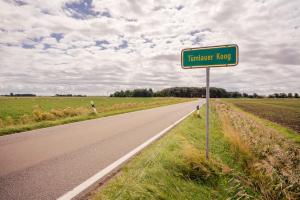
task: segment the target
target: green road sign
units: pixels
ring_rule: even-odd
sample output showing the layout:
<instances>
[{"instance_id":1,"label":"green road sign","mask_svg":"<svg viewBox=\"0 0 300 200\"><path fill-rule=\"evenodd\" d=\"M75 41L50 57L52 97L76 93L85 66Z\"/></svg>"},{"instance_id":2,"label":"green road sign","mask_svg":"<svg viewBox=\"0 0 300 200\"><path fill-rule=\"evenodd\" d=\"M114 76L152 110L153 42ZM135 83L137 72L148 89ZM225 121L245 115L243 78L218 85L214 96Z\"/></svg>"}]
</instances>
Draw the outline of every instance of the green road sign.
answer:
<instances>
[{"instance_id":1,"label":"green road sign","mask_svg":"<svg viewBox=\"0 0 300 200\"><path fill-rule=\"evenodd\" d=\"M182 68L187 69L195 68L212 67L219 67L234 66L238 64L238 46L236 45L224 45L220 46L207 47L199 48L191 48L183 49L181 53L181 64Z\"/></svg>"}]
</instances>

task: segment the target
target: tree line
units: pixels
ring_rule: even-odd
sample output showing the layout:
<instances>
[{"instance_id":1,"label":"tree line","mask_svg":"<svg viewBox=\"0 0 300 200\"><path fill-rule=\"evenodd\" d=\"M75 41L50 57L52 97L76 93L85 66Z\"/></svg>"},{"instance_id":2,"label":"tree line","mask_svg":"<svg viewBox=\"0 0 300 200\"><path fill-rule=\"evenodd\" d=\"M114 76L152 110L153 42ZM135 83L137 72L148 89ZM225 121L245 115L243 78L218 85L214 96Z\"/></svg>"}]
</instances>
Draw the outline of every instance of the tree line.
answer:
<instances>
[{"instance_id":1,"label":"tree line","mask_svg":"<svg viewBox=\"0 0 300 200\"><path fill-rule=\"evenodd\" d=\"M175 97L196 98L200 98L200 97L204 98L206 95L206 88L204 87L171 87L173 88L169 88L163 89L159 91L154 92L151 88L147 89L148 88L141 89L125 90L117 91L110 95L112 97ZM267 96L259 95L256 93L251 94L236 92L238 91L231 92L226 90L222 88L211 87L210 90L210 97L213 98L263 98ZM293 94L291 93L285 94L287 93L277 93L269 95L266 97L273 98L299 98L298 92Z\"/></svg>"},{"instance_id":2,"label":"tree line","mask_svg":"<svg viewBox=\"0 0 300 200\"><path fill-rule=\"evenodd\" d=\"M34 97L38 95L34 94L28 93L17 94L11 93L8 95L0 95L3 96L7 96L10 97L8 96L15 97Z\"/></svg>"}]
</instances>

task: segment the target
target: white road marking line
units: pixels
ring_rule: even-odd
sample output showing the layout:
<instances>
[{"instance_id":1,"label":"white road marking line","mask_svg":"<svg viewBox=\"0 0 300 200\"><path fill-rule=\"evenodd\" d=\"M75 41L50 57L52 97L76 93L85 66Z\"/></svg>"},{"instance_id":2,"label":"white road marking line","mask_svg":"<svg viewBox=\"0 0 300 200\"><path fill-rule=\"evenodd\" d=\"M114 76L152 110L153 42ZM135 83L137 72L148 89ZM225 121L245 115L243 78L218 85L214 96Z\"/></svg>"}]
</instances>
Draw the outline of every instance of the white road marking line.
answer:
<instances>
[{"instance_id":1,"label":"white road marking line","mask_svg":"<svg viewBox=\"0 0 300 200\"><path fill-rule=\"evenodd\" d=\"M58 200L69 200L75 197L81 193L94 184L102 178L107 175L114 170L124 163L129 159L153 142L159 138L173 128L192 113L194 112L194 110L189 113L174 123L157 134L145 142L128 153L108 166L91 177L70 191L66 193L57 199Z\"/></svg>"}]
</instances>

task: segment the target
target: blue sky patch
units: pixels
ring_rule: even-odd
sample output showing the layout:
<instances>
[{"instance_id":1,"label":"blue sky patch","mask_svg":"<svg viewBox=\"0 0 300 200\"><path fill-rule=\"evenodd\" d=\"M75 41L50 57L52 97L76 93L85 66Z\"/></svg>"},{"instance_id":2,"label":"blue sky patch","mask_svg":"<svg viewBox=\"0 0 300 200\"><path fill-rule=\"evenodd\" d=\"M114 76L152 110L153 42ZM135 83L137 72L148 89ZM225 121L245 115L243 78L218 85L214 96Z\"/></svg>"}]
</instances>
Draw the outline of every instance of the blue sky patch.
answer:
<instances>
[{"instance_id":1,"label":"blue sky patch","mask_svg":"<svg viewBox=\"0 0 300 200\"><path fill-rule=\"evenodd\" d=\"M87 19L93 17L102 17L100 16L109 17L110 19L111 15L110 12L107 10L102 11L102 12L94 10L93 1L94 0L81 0L78 2L73 2L67 3L66 2L64 10L65 9L70 12L71 16L72 17L76 19Z\"/></svg>"},{"instance_id":2,"label":"blue sky patch","mask_svg":"<svg viewBox=\"0 0 300 200\"><path fill-rule=\"evenodd\" d=\"M50 36L56 39L57 43L58 42L64 37L64 34L62 33L52 33Z\"/></svg>"},{"instance_id":3,"label":"blue sky patch","mask_svg":"<svg viewBox=\"0 0 300 200\"><path fill-rule=\"evenodd\" d=\"M43 37L37 37L35 38L34 38L31 40L37 43L40 43L43 39Z\"/></svg>"},{"instance_id":4,"label":"blue sky patch","mask_svg":"<svg viewBox=\"0 0 300 200\"><path fill-rule=\"evenodd\" d=\"M22 43L22 48L27 49L31 49L35 48L35 45L34 44L30 44Z\"/></svg>"},{"instance_id":5,"label":"blue sky patch","mask_svg":"<svg viewBox=\"0 0 300 200\"><path fill-rule=\"evenodd\" d=\"M121 45L119 45L117 49L123 49L128 48L128 41L124 40L123 40Z\"/></svg>"},{"instance_id":6,"label":"blue sky patch","mask_svg":"<svg viewBox=\"0 0 300 200\"><path fill-rule=\"evenodd\" d=\"M204 32L211 32L213 31L209 28L203 28L205 29L198 30L194 30L190 32L190 35L193 36L199 33Z\"/></svg>"},{"instance_id":7,"label":"blue sky patch","mask_svg":"<svg viewBox=\"0 0 300 200\"><path fill-rule=\"evenodd\" d=\"M44 45L43 50L47 50L47 49L51 48L51 45L50 45L46 43L42 44Z\"/></svg>"},{"instance_id":8,"label":"blue sky patch","mask_svg":"<svg viewBox=\"0 0 300 200\"><path fill-rule=\"evenodd\" d=\"M182 5L180 5L174 8L178 9L176 10L180 10L184 8L184 6Z\"/></svg>"},{"instance_id":9,"label":"blue sky patch","mask_svg":"<svg viewBox=\"0 0 300 200\"><path fill-rule=\"evenodd\" d=\"M106 49L105 45L111 44L106 40L98 40L95 42L95 46L101 47L102 49Z\"/></svg>"},{"instance_id":10,"label":"blue sky patch","mask_svg":"<svg viewBox=\"0 0 300 200\"><path fill-rule=\"evenodd\" d=\"M96 46L101 46L107 44L111 44L106 40L97 40L96 42Z\"/></svg>"},{"instance_id":11,"label":"blue sky patch","mask_svg":"<svg viewBox=\"0 0 300 200\"><path fill-rule=\"evenodd\" d=\"M198 45L203 41L203 37L205 36L197 36L193 39L192 40L192 45Z\"/></svg>"},{"instance_id":12,"label":"blue sky patch","mask_svg":"<svg viewBox=\"0 0 300 200\"><path fill-rule=\"evenodd\" d=\"M15 3L19 6L27 5L28 4L24 1L20 0L14 0Z\"/></svg>"}]
</instances>

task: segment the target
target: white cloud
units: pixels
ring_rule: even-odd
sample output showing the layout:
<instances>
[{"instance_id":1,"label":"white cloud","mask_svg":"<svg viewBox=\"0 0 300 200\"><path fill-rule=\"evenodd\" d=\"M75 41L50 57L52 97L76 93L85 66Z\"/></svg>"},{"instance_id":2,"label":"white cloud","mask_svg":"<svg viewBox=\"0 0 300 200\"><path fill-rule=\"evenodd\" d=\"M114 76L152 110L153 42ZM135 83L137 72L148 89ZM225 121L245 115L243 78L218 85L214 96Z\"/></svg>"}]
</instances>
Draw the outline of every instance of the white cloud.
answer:
<instances>
[{"instance_id":1,"label":"white cloud","mask_svg":"<svg viewBox=\"0 0 300 200\"><path fill-rule=\"evenodd\" d=\"M189 1L153 0L142 1L122 0L117 1L105 0L100 1L78 0L24 1L0 0L0 93L19 92L31 92L39 94L52 94L60 92L90 94L106 94L118 89L127 89L135 87L151 87L157 89L173 86L205 86L205 70L184 70L180 68L180 52L182 48L233 43L240 45L240 62L238 66L231 68L220 68L211 70L211 85L228 89L249 92L267 93L284 91L299 92L300 88L299 80L300 50L300 2L296 0L292 1L277 0L271 1L264 0L238 1L222 0L205 1L193 0Z\"/></svg>"}]
</instances>

